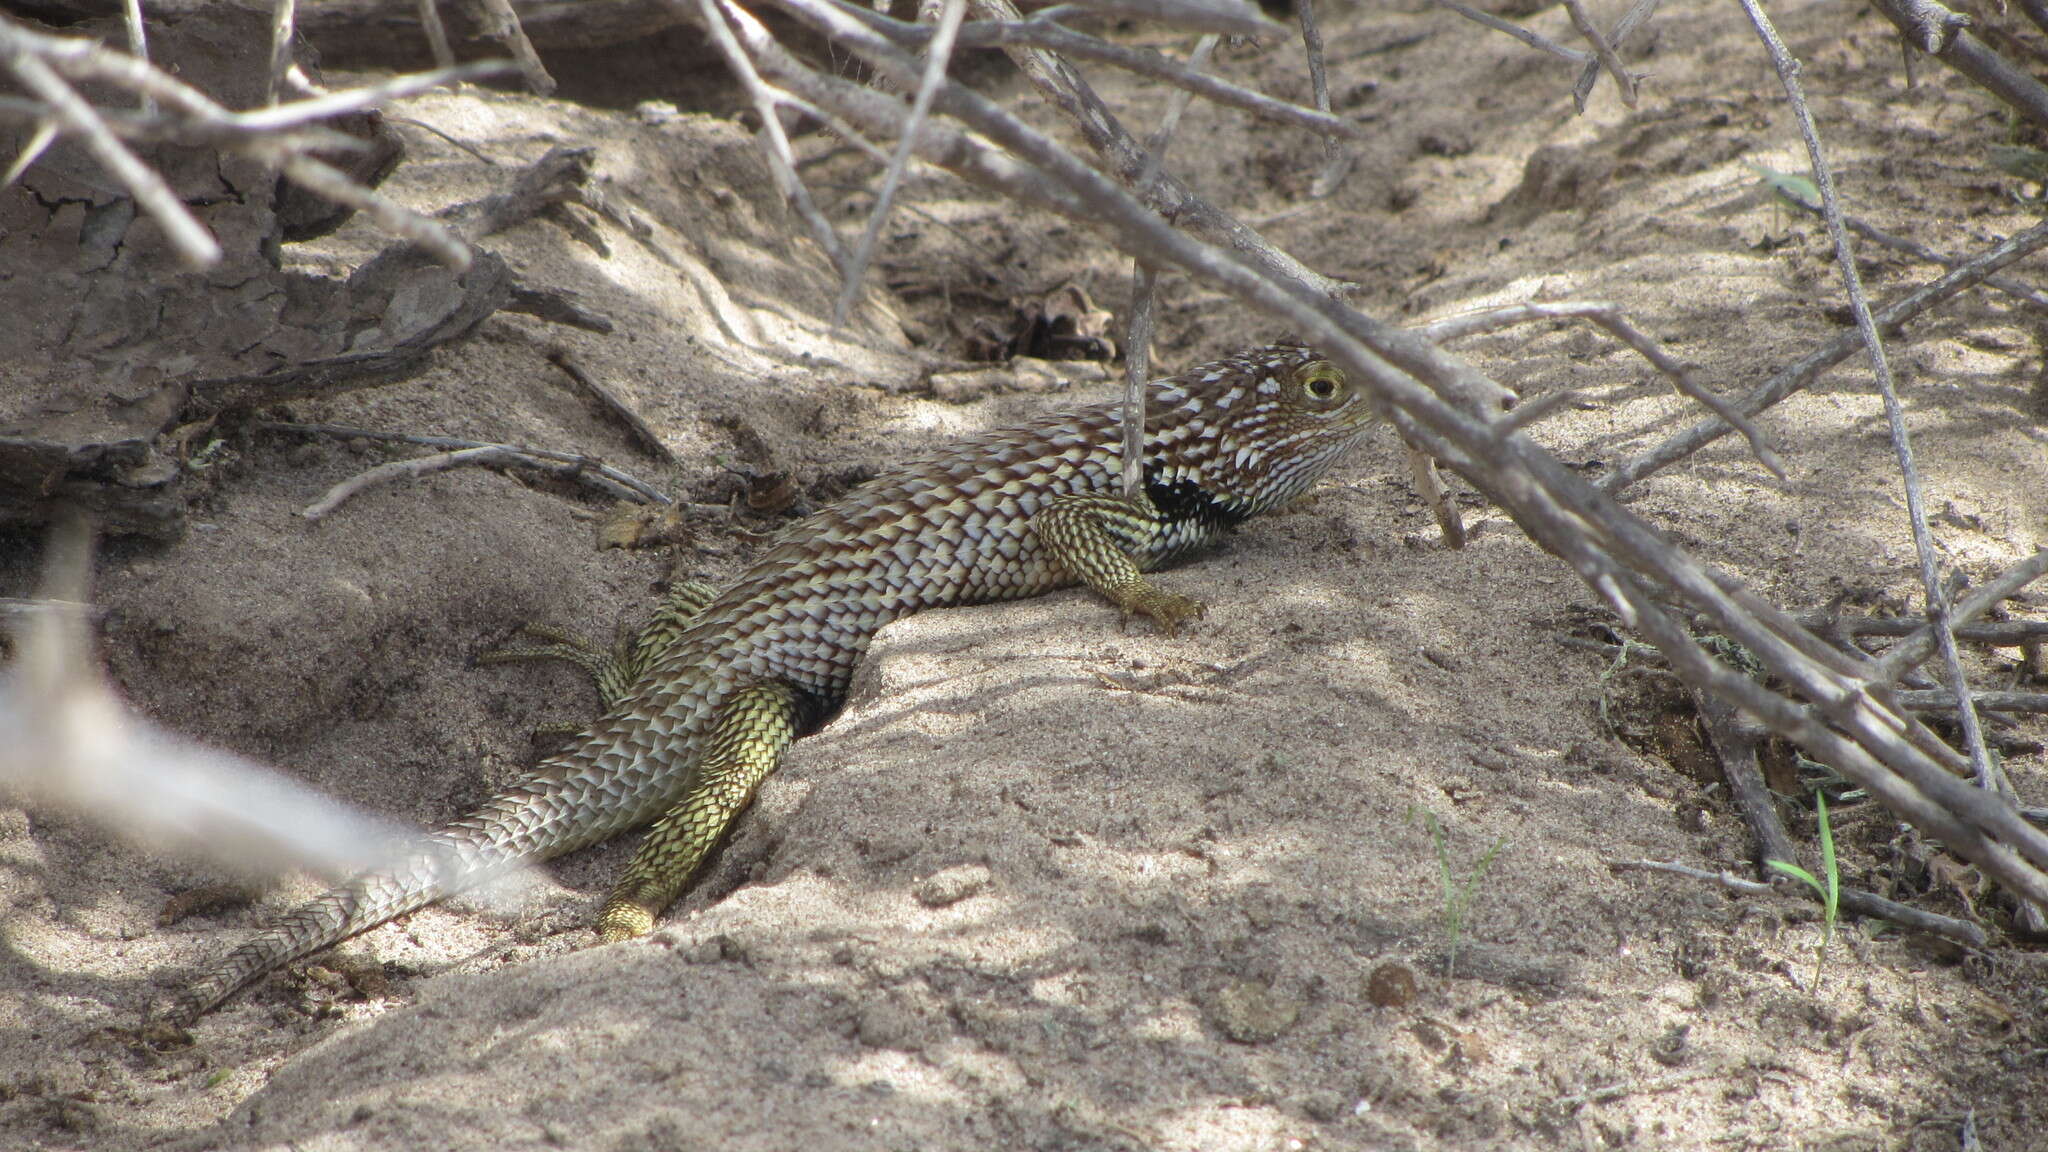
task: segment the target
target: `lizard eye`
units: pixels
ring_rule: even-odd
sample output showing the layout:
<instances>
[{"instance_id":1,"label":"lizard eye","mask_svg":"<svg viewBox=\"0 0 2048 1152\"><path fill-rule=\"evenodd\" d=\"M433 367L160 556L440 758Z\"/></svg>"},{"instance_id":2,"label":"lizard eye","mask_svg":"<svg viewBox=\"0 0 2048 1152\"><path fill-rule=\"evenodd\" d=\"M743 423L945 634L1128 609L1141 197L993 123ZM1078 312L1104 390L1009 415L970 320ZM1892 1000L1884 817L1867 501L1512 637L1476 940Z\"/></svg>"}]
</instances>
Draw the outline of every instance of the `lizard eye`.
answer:
<instances>
[{"instance_id":1,"label":"lizard eye","mask_svg":"<svg viewBox=\"0 0 2048 1152\"><path fill-rule=\"evenodd\" d=\"M1319 406L1328 404L1337 399L1343 389L1345 381L1342 372L1331 363L1319 361L1306 367L1301 374L1303 393L1312 402Z\"/></svg>"}]
</instances>

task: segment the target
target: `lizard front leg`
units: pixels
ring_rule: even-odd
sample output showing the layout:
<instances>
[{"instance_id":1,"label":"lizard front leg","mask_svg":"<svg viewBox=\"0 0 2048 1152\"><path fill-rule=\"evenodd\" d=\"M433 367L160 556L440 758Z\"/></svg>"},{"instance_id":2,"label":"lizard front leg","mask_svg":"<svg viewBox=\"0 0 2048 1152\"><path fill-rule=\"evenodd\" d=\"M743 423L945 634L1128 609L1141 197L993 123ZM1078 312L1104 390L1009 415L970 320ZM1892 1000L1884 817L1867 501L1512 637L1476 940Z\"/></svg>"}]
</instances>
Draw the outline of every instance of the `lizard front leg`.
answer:
<instances>
[{"instance_id":1,"label":"lizard front leg","mask_svg":"<svg viewBox=\"0 0 2048 1152\"><path fill-rule=\"evenodd\" d=\"M720 706L707 737L705 749L682 799L655 823L608 899L597 923L602 941L609 943L650 933L658 916L672 902L739 813L749 804L758 785L778 764L781 754L795 738L799 721L799 697L793 688L778 682L748 684L731 692Z\"/></svg>"},{"instance_id":2,"label":"lizard front leg","mask_svg":"<svg viewBox=\"0 0 2048 1152\"><path fill-rule=\"evenodd\" d=\"M1115 604L1127 616L1134 613L1150 617L1172 634L1182 621L1205 614L1205 606L1196 599L1158 589L1145 580L1138 565L1118 539L1141 540L1161 529L1159 511L1147 499L1131 500L1118 496L1068 496L1054 497L1034 519L1031 526L1056 561L1071 574Z\"/></svg>"}]
</instances>

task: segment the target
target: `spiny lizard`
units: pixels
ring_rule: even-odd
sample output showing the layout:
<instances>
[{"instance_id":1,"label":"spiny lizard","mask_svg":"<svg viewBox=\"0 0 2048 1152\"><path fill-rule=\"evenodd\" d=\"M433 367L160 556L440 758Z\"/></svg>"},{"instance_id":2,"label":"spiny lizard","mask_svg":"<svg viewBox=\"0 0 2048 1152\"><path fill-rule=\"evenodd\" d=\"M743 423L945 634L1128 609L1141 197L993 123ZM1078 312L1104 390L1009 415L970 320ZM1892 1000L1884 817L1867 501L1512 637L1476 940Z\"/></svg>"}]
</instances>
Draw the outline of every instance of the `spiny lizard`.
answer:
<instances>
[{"instance_id":1,"label":"spiny lizard","mask_svg":"<svg viewBox=\"0 0 2048 1152\"><path fill-rule=\"evenodd\" d=\"M646 934L715 845L792 741L821 724L840 705L856 664L882 624L923 609L1023 598L1083 582L1120 607L1171 628L1203 610L1195 600L1155 588L1140 574L1174 561L1250 516L1278 507L1303 492L1365 434L1372 422L1371 406L1335 366L1307 347L1275 345L1243 352L1149 385L1142 494L1134 501L1121 495L1120 404L1099 404L974 436L891 470L785 531L743 575L713 596L697 585L681 586L640 646L638 681L606 689L608 711L588 730L521 783L435 833L399 867L362 876L301 907L229 953L180 997L179 1015L196 1018L266 972L485 879L515 861L556 856L652 821L652 830L610 895L598 922L605 942Z\"/></svg>"}]
</instances>

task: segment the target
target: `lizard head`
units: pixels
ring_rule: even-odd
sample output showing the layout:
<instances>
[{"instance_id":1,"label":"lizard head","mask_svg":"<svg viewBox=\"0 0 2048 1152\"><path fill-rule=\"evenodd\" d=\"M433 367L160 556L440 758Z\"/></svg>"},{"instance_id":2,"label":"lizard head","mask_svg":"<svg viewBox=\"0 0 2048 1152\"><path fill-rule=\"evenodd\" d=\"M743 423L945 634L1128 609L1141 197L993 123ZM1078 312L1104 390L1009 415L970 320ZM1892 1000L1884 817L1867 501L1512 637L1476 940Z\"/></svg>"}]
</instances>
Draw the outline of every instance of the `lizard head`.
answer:
<instances>
[{"instance_id":1,"label":"lizard head","mask_svg":"<svg viewBox=\"0 0 2048 1152\"><path fill-rule=\"evenodd\" d=\"M1343 371L1314 349L1293 344L1278 344L1248 350L1155 383L1155 415L1148 422L1161 482L1190 482L1240 518L1274 508L1301 494L1364 437L1376 420L1369 398L1349 381Z\"/></svg>"}]
</instances>

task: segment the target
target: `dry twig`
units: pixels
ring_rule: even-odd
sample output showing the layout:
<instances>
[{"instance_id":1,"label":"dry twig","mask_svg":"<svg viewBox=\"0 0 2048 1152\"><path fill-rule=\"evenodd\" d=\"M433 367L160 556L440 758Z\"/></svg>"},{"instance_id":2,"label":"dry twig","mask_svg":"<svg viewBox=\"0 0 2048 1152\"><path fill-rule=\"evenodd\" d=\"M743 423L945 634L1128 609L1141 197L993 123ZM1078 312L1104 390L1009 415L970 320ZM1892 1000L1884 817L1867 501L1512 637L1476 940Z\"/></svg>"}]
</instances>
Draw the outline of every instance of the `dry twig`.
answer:
<instances>
[{"instance_id":1,"label":"dry twig","mask_svg":"<svg viewBox=\"0 0 2048 1152\"><path fill-rule=\"evenodd\" d=\"M563 348L553 348L548 353L548 360L565 374L627 428L634 440L653 455L670 465L680 463L674 451L665 443L639 413L593 376L571 352Z\"/></svg>"},{"instance_id":2,"label":"dry twig","mask_svg":"<svg viewBox=\"0 0 2048 1152\"><path fill-rule=\"evenodd\" d=\"M1977 284L2020 259L2048 245L2048 221L2013 236L1979 256L1911 292L1876 312L1874 319L1882 330L1892 329ZM1840 334L1733 403L1737 411L1752 418L1817 379L1825 371L1853 355L1864 343L1860 329ZM1734 429L1720 417L1709 417L1618 465L1596 484L1603 492L1616 493L1685 458Z\"/></svg>"},{"instance_id":3,"label":"dry twig","mask_svg":"<svg viewBox=\"0 0 2048 1152\"><path fill-rule=\"evenodd\" d=\"M958 44L970 47L1028 46L1048 49L1077 58L1098 60L1137 74L1155 77L1186 89L1213 102L1279 122L1292 124L1314 131L1363 140L1365 132L1357 126L1331 113L1327 107L1310 108L1282 101L1175 62L1153 50L1117 44L1047 21L1048 8L1025 20L982 20L961 28ZM850 8L846 11L906 48L918 48L929 41L933 30L895 20L864 8Z\"/></svg>"},{"instance_id":4,"label":"dry twig","mask_svg":"<svg viewBox=\"0 0 2048 1152\"><path fill-rule=\"evenodd\" d=\"M1905 617L1866 617L1846 618L1817 613L1799 617L1801 624L1816 632L1852 636L1900 637L1924 631L1927 627L1924 620ZM2048 621L1999 621L1972 625L1958 623L1950 630L1958 639L2004 647L2012 647L2048 639ZM1954 617L1959 621L1964 617L1959 609Z\"/></svg>"},{"instance_id":5,"label":"dry twig","mask_svg":"<svg viewBox=\"0 0 2048 1152\"><path fill-rule=\"evenodd\" d=\"M1252 37L1272 35L1280 30L1279 26L1261 12L1257 5L1246 0L1075 0L1073 7L1110 15L1153 21L1192 31Z\"/></svg>"},{"instance_id":6,"label":"dry twig","mask_svg":"<svg viewBox=\"0 0 2048 1152\"><path fill-rule=\"evenodd\" d=\"M267 88L267 103L274 106L280 102L286 86L288 73L293 64L291 44L293 35L295 11L295 0L274 0L269 62L269 76ZM144 54L130 50L139 57Z\"/></svg>"},{"instance_id":7,"label":"dry twig","mask_svg":"<svg viewBox=\"0 0 2048 1152\"><path fill-rule=\"evenodd\" d=\"M1145 166L1146 152L1069 62L1056 53L1041 49L1015 48L1008 54L1042 94L1070 119L1121 180L1135 183ZM1155 183L1150 200L1161 214L1197 236L1229 246L1239 256L1282 277L1310 284L1329 297L1347 296L1353 286L1316 273L1230 215L1212 205L1169 174ZM829 22L857 30L843 9L824 0L801 0L783 5L809 23ZM1020 21L1020 15L1012 0L972 0L976 13L986 19Z\"/></svg>"},{"instance_id":8,"label":"dry twig","mask_svg":"<svg viewBox=\"0 0 2048 1152\"><path fill-rule=\"evenodd\" d=\"M481 0L481 10L485 17L486 32L506 45L515 60L529 90L541 96L551 95L558 86L540 60L538 54L523 28L509 0Z\"/></svg>"},{"instance_id":9,"label":"dry twig","mask_svg":"<svg viewBox=\"0 0 2048 1152\"><path fill-rule=\"evenodd\" d=\"M1326 70L1322 36L1315 13L1314 0L1297 0L1297 14L1310 76L1312 93L1318 111L1327 117L1332 109ZM1325 137L1325 164L1310 184L1310 196L1315 199L1325 198L1334 193L1350 170L1353 157L1332 134Z\"/></svg>"},{"instance_id":10,"label":"dry twig","mask_svg":"<svg viewBox=\"0 0 2048 1152\"><path fill-rule=\"evenodd\" d=\"M1131 302L1126 340L1126 364L1124 401L1120 417L1122 436L1122 490L1127 499L1138 499L1143 483L1143 431L1145 426L1149 357L1153 335L1153 306L1158 270L1141 259L1134 259ZM1133 190L1141 202L1149 202L1173 136L1190 99L1191 93L1185 89L1174 92L1160 127L1148 142L1146 163ZM1213 33L1202 36L1190 56L1191 69L1204 69L1220 37Z\"/></svg>"},{"instance_id":11,"label":"dry twig","mask_svg":"<svg viewBox=\"0 0 2048 1152\"><path fill-rule=\"evenodd\" d=\"M2010 802L2012 789L1989 756L1949 621L1950 599L1939 573L1913 449L1882 338L1864 292L1826 155L1803 94L1798 67L1757 0L1740 0L1777 69L1808 151L1812 176L1821 193L1823 210L1852 313L1869 354L1905 490L1907 509L1928 613L1955 697L1963 736L1978 785L1999 792Z\"/></svg>"},{"instance_id":12,"label":"dry twig","mask_svg":"<svg viewBox=\"0 0 2048 1152\"><path fill-rule=\"evenodd\" d=\"M1742 432L1759 461L1779 479L1785 479L1784 466L1769 437L1726 400L1697 383L1688 367L1666 353L1659 343L1628 321L1616 304L1601 301L1560 301L1522 304L1439 320L1419 328L1427 338L1440 343L1517 324L1556 319L1583 319L1607 331L1673 380L1676 387ZM1517 412L1524 426L1536 417L1527 412Z\"/></svg>"},{"instance_id":13,"label":"dry twig","mask_svg":"<svg viewBox=\"0 0 2048 1152\"><path fill-rule=\"evenodd\" d=\"M2024 70L2015 67L1968 31L1968 20L1933 0L1872 0L1872 5L1898 28L1907 44L1936 57L2005 102L2040 127L2048 128L2048 90Z\"/></svg>"},{"instance_id":14,"label":"dry twig","mask_svg":"<svg viewBox=\"0 0 2048 1152\"><path fill-rule=\"evenodd\" d=\"M1852 232L1883 246L1947 268L1957 268L1969 263L1965 258L1941 252L1925 244L1878 228L1859 218L1845 215L1842 222ZM2039 289L2007 277L1987 276L1981 281L1984 285L2010 296L2025 309L2038 312L2048 311L2048 296ZM1825 218L1822 205L1810 203L1781 187L1776 190L1780 199L1817 217Z\"/></svg>"},{"instance_id":15,"label":"dry twig","mask_svg":"<svg viewBox=\"0 0 2048 1152\"><path fill-rule=\"evenodd\" d=\"M1844 886L1838 889L1838 903L1841 908L1854 914L1884 919L1911 929L1951 939L1968 947L1983 948L1989 943L1988 934L1976 924L1930 912L1891 900L1866 890ZM1726 872L1712 872L1672 862L1609 859L1603 861L1611 870L1655 871L1713 883L1739 895L1784 897L1803 895L1818 899L1818 893L1803 885L1781 885L1743 879Z\"/></svg>"},{"instance_id":16,"label":"dry twig","mask_svg":"<svg viewBox=\"0 0 2048 1152\"><path fill-rule=\"evenodd\" d=\"M1593 47L1595 59L1614 78L1623 106L1632 109L1637 105L1636 77L1628 71L1615 49L1599 31L1585 11L1581 0L1563 0L1564 6L1576 29ZM1583 111L1582 100L1578 110Z\"/></svg>"},{"instance_id":17,"label":"dry twig","mask_svg":"<svg viewBox=\"0 0 2048 1152\"><path fill-rule=\"evenodd\" d=\"M1466 19L1511 36L1534 48L1577 63L1590 62L1597 68L1600 62L1591 54L1559 44L1531 30L1455 0L1431 0L1438 6L1451 11Z\"/></svg>"},{"instance_id":18,"label":"dry twig","mask_svg":"<svg viewBox=\"0 0 2048 1152\"><path fill-rule=\"evenodd\" d=\"M845 323L859 292L864 275L911 157L913 139L930 110L931 100L940 82L944 80L957 34L966 12L966 0L943 0L935 31L927 55L926 65L912 103L909 123L885 171L884 180L861 237L845 266L841 291L834 306L834 325Z\"/></svg>"},{"instance_id":19,"label":"dry twig","mask_svg":"<svg viewBox=\"0 0 2048 1152\"><path fill-rule=\"evenodd\" d=\"M455 66L455 60L446 31L439 14L437 0L417 0L417 10L419 19L437 68L446 69Z\"/></svg>"},{"instance_id":20,"label":"dry twig","mask_svg":"<svg viewBox=\"0 0 2048 1152\"><path fill-rule=\"evenodd\" d=\"M696 0L703 24L736 77L747 91L762 124L758 138L766 161L785 198L796 211L833 266L845 275L849 265L837 234L818 208L796 171L794 152L778 114L777 104L788 97L765 84L735 40L713 0ZM865 143L856 133L851 137Z\"/></svg>"},{"instance_id":21,"label":"dry twig","mask_svg":"<svg viewBox=\"0 0 2048 1152\"><path fill-rule=\"evenodd\" d=\"M1636 0L1618 21L1609 42L1617 51L1641 24L1646 21L1656 10L1659 0ZM1603 61L1596 58L1586 62L1573 89L1574 107L1583 114L1587 99L1603 68Z\"/></svg>"},{"instance_id":22,"label":"dry twig","mask_svg":"<svg viewBox=\"0 0 2048 1152\"><path fill-rule=\"evenodd\" d=\"M315 520L359 490L410 476L415 477L453 467L470 465L535 467L561 477L574 479L628 502L667 505L677 503L663 492L595 457L570 452L448 437L389 432L329 424L266 421L254 425L257 429L341 439L356 439L412 444L444 450L441 456L422 459L445 461L435 466L416 467L409 471L403 467L372 481L359 476L333 488L322 500L301 513ZM476 454L447 463L444 459L467 452ZM399 466L415 465L417 461L396 461ZM481 451L487 449L497 451L496 456Z\"/></svg>"},{"instance_id":23,"label":"dry twig","mask_svg":"<svg viewBox=\"0 0 2048 1152\"><path fill-rule=\"evenodd\" d=\"M2009 691L1985 691L1973 693L1972 702L1979 711L2041 713L2048 712L2048 693ZM1953 711L1956 707L1955 695L1947 690L1897 690L1892 695L1904 707L1918 711Z\"/></svg>"}]
</instances>

